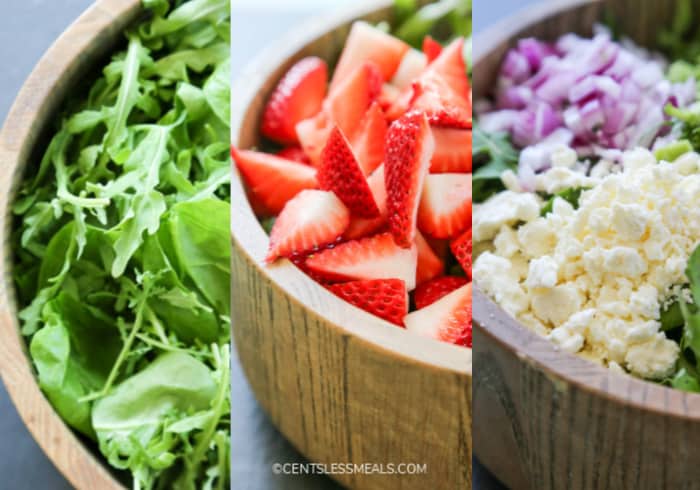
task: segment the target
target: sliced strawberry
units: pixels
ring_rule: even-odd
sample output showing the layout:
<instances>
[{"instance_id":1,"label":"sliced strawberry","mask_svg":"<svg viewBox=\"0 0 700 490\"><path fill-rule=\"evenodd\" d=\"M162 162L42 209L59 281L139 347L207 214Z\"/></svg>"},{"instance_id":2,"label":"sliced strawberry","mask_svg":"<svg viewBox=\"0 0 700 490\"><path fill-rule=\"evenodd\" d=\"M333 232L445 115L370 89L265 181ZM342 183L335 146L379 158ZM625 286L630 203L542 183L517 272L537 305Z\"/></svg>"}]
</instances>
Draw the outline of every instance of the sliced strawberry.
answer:
<instances>
[{"instance_id":1,"label":"sliced strawberry","mask_svg":"<svg viewBox=\"0 0 700 490\"><path fill-rule=\"evenodd\" d=\"M431 161L430 173L472 173L472 131L468 129L460 129L437 127L432 127L433 135L435 139L435 151Z\"/></svg>"},{"instance_id":2,"label":"sliced strawberry","mask_svg":"<svg viewBox=\"0 0 700 490\"><path fill-rule=\"evenodd\" d=\"M318 173L318 178L321 189L334 192L355 216L366 218L376 218L380 216L380 212L375 201L368 183L347 139L340 129L334 128L322 153L322 163Z\"/></svg>"},{"instance_id":3,"label":"sliced strawberry","mask_svg":"<svg viewBox=\"0 0 700 490\"><path fill-rule=\"evenodd\" d=\"M352 147L359 163L365 176L370 175L382 162L384 158L386 133L388 129L386 119L379 103L375 101L365 115L358 131L352 142Z\"/></svg>"},{"instance_id":4,"label":"sliced strawberry","mask_svg":"<svg viewBox=\"0 0 700 490\"><path fill-rule=\"evenodd\" d=\"M323 251L310 257L306 262L306 266L330 280L338 281L398 278L404 280L409 291L415 287L415 274L417 262L417 251L415 246L409 249L402 248L396 245L390 233L384 233L359 240L342 243L331 249Z\"/></svg>"},{"instance_id":5,"label":"sliced strawberry","mask_svg":"<svg viewBox=\"0 0 700 490\"><path fill-rule=\"evenodd\" d=\"M416 283L419 285L426 281L430 280L444 273L444 263L436 254L421 234L417 231L416 236L416 244L418 253L418 257L416 277Z\"/></svg>"},{"instance_id":6,"label":"sliced strawberry","mask_svg":"<svg viewBox=\"0 0 700 490\"><path fill-rule=\"evenodd\" d=\"M422 49L427 59L428 63L433 62L441 53L443 49L442 45L428 35L423 39Z\"/></svg>"},{"instance_id":7,"label":"sliced strawberry","mask_svg":"<svg viewBox=\"0 0 700 490\"><path fill-rule=\"evenodd\" d=\"M414 292L414 301L417 309L419 310L432 304L446 295L468 283L467 278L456 276L443 276L431 280L417 286Z\"/></svg>"},{"instance_id":8,"label":"sliced strawberry","mask_svg":"<svg viewBox=\"0 0 700 490\"><path fill-rule=\"evenodd\" d=\"M395 98L392 106L385 110L387 119L390 121L394 121L398 119L408 112L411 104L414 98L413 86L410 86L405 89Z\"/></svg>"},{"instance_id":9,"label":"sliced strawberry","mask_svg":"<svg viewBox=\"0 0 700 490\"><path fill-rule=\"evenodd\" d=\"M331 84L331 91L337 87L359 66L368 60L374 63L380 68L383 81L389 81L396 71L404 55L410 48L406 43L364 22L354 22L337 65Z\"/></svg>"},{"instance_id":10,"label":"sliced strawberry","mask_svg":"<svg viewBox=\"0 0 700 490\"><path fill-rule=\"evenodd\" d=\"M294 254L288 259L303 272L312 279L322 285L326 286L332 284L321 275L316 273L312 270L311 270L306 266L306 262L310 256L324 249L329 249L334 247L343 240L341 236L335 241L320 247L317 247L307 252Z\"/></svg>"},{"instance_id":11,"label":"sliced strawberry","mask_svg":"<svg viewBox=\"0 0 700 490\"><path fill-rule=\"evenodd\" d=\"M437 59L429 65L413 86L413 99L411 103L411 109L427 112L431 124L463 128L471 128L472 109L471 105L470 90L463 54L464 39L458 38L443 50Z\"/></svg>"},{"instance_id":12,"label":"sliced strawberry","mask_svg":"<svg viewBox=\"0 0 700 490\"><path fill-rule=\"evenodd\" d=\"M328 98L324 103L326 111L330 114L332 119L347 135L354 136L371 104L379 97L383 84L381 72L377 65L372 62L366 62L350 73L347 79L342 80L330 93Z\"/></svg>"},{"instance_id":13,"label":"sliced strawberry","mask_svg":"<svg viewBox=\"0 0 700 490\"><path fill-rule=\"evenodd\" d=\"M412 84L404 90L395 103L387 112L387 119L394 120L409 110L423 111L427 114L432 125L468 129L472 128L471 101L471 92L467 76L467 72L463 57L463 50L464 40L459 38L442 50L441 54L434 60Z\"/></svg>"},{"instance_id":14,"label":"sliced strawberry","mask_svg":"<svg viewBox=\"0 0 700 490\"><path fill-rule=\"evenodd\" d=\"M388 131L385 164L385 179L388 196L387 205L389 216L389 228L395 239L397 244L403 247L410 247L414 242L416 227L416 219L420 197L434 149L434 140L425 115L418 113L409 113L393 123Z\"/></svg>"},{"instance_id":15,"label":"sliced strawberry","mask_svg":"<svg viewBox=\"0 0 700 490\"><path fill-rule=\"evenodd\" d=\"M315 166L321 165L321 153L334 126L337 125L349 138L353 138L359 129L365 114L373 101L377 99L381 92L382 84L381 73L375 64L368 62L359 66L329 94L328 98L324 101L321 112L313 117L300 122L296 125L296 131L302 147Z\"/></svg>"},{"instance_id":16,"label":"sliced strawberry","mask_svg":"<svg viewBox=\"0 0 700 490\"><path fill-rule=\"evenodd\" d=\"M255 151L232 149L232 156L251 194L251 198L262 206L263 214L276 215L281 211L287 202L303 190L317 188L316 170L312 167L272 155Z\"/></svg>"},{"instance_id":17,"label":"sliced strawberry","mask_svg":"<svg viewBox=\"0 0 700 490\"><path fill-rule=\"evenodd\" d=\"M469 278L471 277L472 257L472 230L470 229L463 234L451 243L451 249L458 262Z\"/></svg>"},{"instance_id":18,"label":"sliced strawberry","mask_svg":"<svg viewBox=\"0 0 700 490\"><path fill-rule=\"evenodd\" d=\"M303 149L297 146L290 146L284 148L276 153L277 156L301 163L307 164L307 165L311 163L310 159L303 150Z\"/></svg>"},{"instance_id":19,"label":"sliced strawberry","mask_svg":"<svg viewBox=\"0 0 700 490\"><path fill-rule=\"evenodd\" d=\"M392 108L396 103L402 92L400 89L393 85L386 82L383 86L377 101L383 111L385 112Z\"/></svg>"},{"instance_id":20,"label":"sliced strawberry","mask_svg":"<svg viewBox=\"0 0 700 490\"><path fill-rule=\"evenodd\" d=\"M326 143L332 127L331 119L326 112L322 111L314 117L299 122L296 127L296 132L302 148L304 152L310 160L313 166L319 166L321 159L321 153Z\"/></svg>"},{"instance_id":21,"label":"sliced strawberry","mask_svg":"<svg viewBox=\"0 0 700 490\"><path fill-rule=\"evenodd\" d=\"M407 329L421 335L450 343L467 347L471 347L472 322L471 318L472 306L472 285L469 283L455 290L428 306L407 315L404 319L404 323Z\"/></svg>"},{"instance_id":22,"label":"sliced strawberry","mask_svg":"<svg viewBox=\"0 0 700 490\"><path fill-rule=\"evenodd\" d=\"M328 71L326 63L318 57L307 57L296 63L281 80L272 94L266 106L263 116L261 130L262 134L272 140L285 144L291 144L298 142L295 127L297 123L318 113L325 98L328 78Z\"/></svg>"},{"instance_id":23,"label":"sliced strawberry","mask_svg":"<svg viewBox=\"0 0 700 490\"><path fill-rule=\"evenodd\" d=\"M335 242L346 229L349 222L349 212L340 200L331 192L316 190L305 190L289 201L277 218L270 234L270 245L266 261L271 262L280 257L288 257L306 252L326 245Z\"/></svg>"},{"instance_id":24,"label":"sliced strawberry","mask_svg":"<svg viewBox=\"0 0 700 490\"><path fill-rule=\"evenodd\" d=\"M404 281L397 279L379 279L375 280L361 280L328 286L329 290L347 302L396 325L403 327L403 319L408 312L408 295Z\"/></svg>"},{"instance_id":25,"label":"sliced strawberry","mask_svg":"<svg viewBox=\"0 0 700 490\"><path fill-rule=\"evenodd\" d=\"M428 61L426 55L414 49L410 49L405 53L399 66L390 83L397 88L402 90L410 87L413 81L424 71L428 64Z\"/></svg>"},{"instance_id":26,"label":"sliced strawberry","mask_svg":"<svg viewBox=\"0 0 700 490\"><path fill-rule=\"evenodd\" d=\"M421 231L435 238L453 238L471 226L472 208L472 174L431 174L426 177L418 211L417 221L418 227Z\"/></svg>"},{"instance_id":27,"label":"sliced strawberry","mask_svg":"<svg viewBox=\"0 0 700 490\"><path fill-rule=\"evenodd\" d=\"M343 236L348 240L362 238L376 233L387 225L387 196L385 182L384 165L382 164L367 179L368 184L380 213L379 218L368 218L351 217L350 225Z\"/></svg>"}]
</instances>

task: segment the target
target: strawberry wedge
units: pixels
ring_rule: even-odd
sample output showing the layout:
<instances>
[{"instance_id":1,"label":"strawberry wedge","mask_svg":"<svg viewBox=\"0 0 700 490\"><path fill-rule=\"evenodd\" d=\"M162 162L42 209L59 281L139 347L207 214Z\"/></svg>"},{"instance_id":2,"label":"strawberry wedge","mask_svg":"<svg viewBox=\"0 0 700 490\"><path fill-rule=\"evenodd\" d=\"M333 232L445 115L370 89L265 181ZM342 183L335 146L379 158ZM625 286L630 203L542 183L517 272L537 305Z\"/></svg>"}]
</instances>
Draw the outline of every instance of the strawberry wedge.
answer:
<instances>
[{"instance_id":1,"label":"strawberry wedge","mask_svg":"<svg viewBox=\"0 0 700 490\"><path fill-rule=\"evenodd\" d=\"M309 165L311 163L309 158L301 148L297 146L288 146L277 152L276 155L282 158Z\"/></svg>"},{"instance_id":2,"label":"strawberry wedge","mask_svg":"<svg viewBox=\"0 0 700 490\"><path fill-rule=\"evenodd\" d=\"M349 222L349 212L340 200L331 192L316 190L305 190L300 193L285 206L275 222L270 235L270 246L266 261L270 263L280 257L290 257L297 254L302 254L320 248L337 240L345 230Z\"/></svg>"},{"instance_id":3,"label":"strawberry wedge","mask_svg":"<svg viewBox=\"0 0 700 490\"><path fill-rule=\"evenodd\" d=\"M428 67L413 86L414 96L411 106L412 109L424 111L428 114L431 124L450 127L471 128L472 120L469 82L466 73L467 71L463 56L464 39L458 38L445 48L437 58Z\"/></svg>"},{"instance_id":4,"label":"strawberry wedge","mask_svg":"<svg viewBox=\"0 0 700 490\"><path fill-rule=\"evenodd\" d=\"M443 274L444 272L444 263L435 253L423 236L418 231L416 234L416 243L418 254L418 259L416 277L416 283L419 285L424 282L432 279Z\"/></svg>"},{"instance_id":5,"label":"strawberry wedge","mask_svg":"<svg viewBox=\"0 0 700 490\"><path fill-rule=\"evenodd\" d=\"M416 285L417 247L405 248L397 246L389 232L378 235L358 240L342 243L331 249L325 250L310 257L306 262L306 266L311 270L333 281L384 279L396 278L404 281L408 290L412 290Z\"/></svg>"},{"instance_id":6,"label":"strawberry wedge","mask_svg":"<svg viewBox=\"0 0 700 490\"><path fill-rule=\"evenodd\" d=\"M472 210L472 174L431 174L426 177L418 212L417 220L418 228L423 232L435 238L453 238L471 226Z\"/></svg>"},{"instance_id":7,"label":"strawberry wedge","mask_svg":"<svg viewBox=\"0 0 700 490\"><path fill-rule=\"evenodd\" d=\"M397 279L378 279L376 280L363 280L331 285L328 289L342 299L364 310L396 325L403 327L403 319L408 312L408 295L404 281Z\"/></svg>"},{"instance_id":8,"label":"strawberry wedge","mask_svg":"<svg viewBox=\"0 0 700 490\"><path fill-rule=\"evenodd\" d=\"M372 103L378 98L381 93L383 83L381 73L374 63L368 62L359 66L331 91L322 105L321 111L314 116L299 122L296 126L296 133L303 149L315 166L319 166L321 159L321 153L334 126L338 126L350 139L354 138L361 125L367 111Z\"/></svg>"},{"instance_id":9,"label":"strawberry wedge","mask_svg":"<svg viewBox=\"0 0 700 490\"><path fill-rule=\"evenodd\" d=\"M472 173L472 131L469 129L457 129L451 128L433 127L432 130L435 141L435 151L431 161L430 173Z\"/></svg>"},{"instance_id":10,"label":"strawberry wedge","mask_svg":"<svg viewBox=\"0 0 700 490\"><path fill-rule=\"evenodd\" d=\"M281 211L287 202L303 190L317 188L316 169L307 165L269 154L247 150L239 150L232 146L232 156L249 190L252 200L261 205L263 214L276 215Z\"/></svg>"},{"instance_id":11,"label":"strawberry wedge","mask_svg":"<svg viewBox=\"0 0 700 490\"><path fill-rule=\"evenodd\" d=\"M463 234L451 243L451 249L458 262L468 277L471 277L472 255L472 230L470 229Z\"/></svg>"},{"instance_id":12,"label":"strawberry wedge","mask_svg":"<svg viewBox=\"0 0 700 490\"><path fill-rule=\"evenodd\" d=\"M384 160L386 134L388 129L386 119L379 103L376 100L370 107L363 119L359 129L352 142L352 147L362 170L365 176L370 175Z\"/></svg>"},{"instance_id":13,"label":"strawberry wedge","mask_svg":"<svg viewBox=\"0 0 700 490\"><path fill-rule=\"evenodd\" d=\"M315 115L320 111L322 103L326 95L328 72L326 63L318 57L307 57L296 63L281 80L267 103L263 116L261 130L263 135L274 141L285 144L292 144L298 142L295 126L301 121Z\"/></svg>"},{"instance_id":14,"label":"strawberry wedge","mask_svg":"<svg viewBox=\"0 0 700 490\"><path fill-rule=\"evenodd\" d=\"M424 71L428 64L426 55L414 49L410 49L405 54L398 68L391 81L391 85L397 89L402 90L409 88L415 79Z\"/></svg>"},{"instance_id":15,"label":"strawberry wedge","mask_svg":"<svg viewBox=\"0 0 700 490\"><path fill-rule=\"evenodd\" d=\"M443 48L442 45L435 40L430 36L425 36L422 46L422 50L425 55L427 59L428 63L432 63L436 59L437 59L442 52Z\"/></svg>"},{"instance_id":16,"label":"strawberry wedge","mask_svg":"<svg viewBox=\"0 0 700 490\"><path fill-rule=\"evenodd\" d=\"M351 221L344 235L347 240L362 238L376 233L387 224L387 196L385 182L384 165L382 164L369 177L367 181L375 202L380 212L380 216L376 218L367 218L351 217Z\"/></svg>"},{"instance_id":17,"label":"strawberry wedge","mask_svg":"<svg viewBox=\"0 0 700 490\"><path fill-rule=\"evenodd\" d=\"M385 161L385 180L387 192L387 204L389 219L389 228L397 244L403 247L410 247L414 242L416 231L416 220L420 198L434 149L434 140L427 120L424 114L414 112L406 115L393 123L388 131Z\"/></svg>"},{"instance_id":18,"label":"strawberry wedge","mask_svg":"<svg viewBox=\"0 0 700 490\"><path fill-rule=\"evenodd\" d=\"M364 174L345 136L339 128L335 127L332 131L328 141L322 153L322 163L318 173L318 178L321 189L334 192L347 207L353 215L364 218L376 218L380 216L380 212Z\"/></svg>"},{"instance_id":19,"label":"strawberry wedge","mask_svg":"<svg viewBox=\"0 0 700 490\"><path fill-rule=\"evenodd\" d=\"M471 346L471 336L472 326L471 321L472 287L470 283L455 290L428 306L407 315L404 319L404 323L407 329L420 335L458 345Z\"/></svg>"},{"instance_id":20,"label":"strawberry wedge","mask_svg":"<svg viewBox=\"0 0 700 490\"><path fill-rule=\"evenodd\" d=\"M419 285L414 292L414 301L417 309L419 310L428 306L434 303L446 295L459 288L467 284L468 280L464 277L454 276L443 276L431 280Z\"/></svg>"},{"instance_id":21,"label":"strawberry wedge","mask_svg":"<svg viewBox=\"0 0 700 490\"><path fill-rule=\"evenodd\" d=\"M364 22L355 22L352 27L331 82L331 91L340 85L344 79L348 77L352 71L365 62L370 61L379 67L384 81L390 80L399 66L404 55L410 48L406 43Z\"/></svg>"}]
</instances>

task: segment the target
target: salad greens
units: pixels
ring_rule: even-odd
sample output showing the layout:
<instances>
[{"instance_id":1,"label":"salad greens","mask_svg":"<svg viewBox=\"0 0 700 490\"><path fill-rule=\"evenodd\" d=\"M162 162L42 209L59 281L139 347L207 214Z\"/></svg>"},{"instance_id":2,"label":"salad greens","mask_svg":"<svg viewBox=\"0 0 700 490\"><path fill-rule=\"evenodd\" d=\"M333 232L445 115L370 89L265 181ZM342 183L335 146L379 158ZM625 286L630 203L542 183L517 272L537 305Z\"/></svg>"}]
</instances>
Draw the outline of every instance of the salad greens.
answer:
<instances>
[{"instance_id":1,"label":"salad greens","mask_svg":"<svg viewBox=\"0 0 700 490\"><path fill-rule=\"evenodd\" d=\"M114 55L98 77L77 91L65 106L42 158L26 175L14 205L15 279L22 326L42 389L61 417L72 427L96 442L112 467L130 471L134 488L228 489L230 440L229 403L230 274L229 219L229 131L230 15L229 0L144 0L147 18L126 32L126 49Z\"/></svg>"},{"instance_id":2,"label":"salad greens","mask_svg":"<svg viewBox=\"0 0 700 490\"><path fill-rule=\"evenodd\" d=\"M489 133L485 131L475 122L473 126L473 143L472 152L477 168L472 177L472 194L474 202L483 202L491 196L503 189L500 177L504 171L511 170L517 173L518 151L512 146L508 133Z\"/></svg>"},{"instance_id":3,"label":"salad greens","mask_svg":"<svg viewBox=\"0 0 700 490\"><path fill-rule=\"evenodd\" d=\"M700 11L698 11L698 5L691 0L678 0L674 5L674 16L671 23L668 27L663 27L658 34L657 39L660 47L666 52L670 59L679 60L696 61L700 53L700 31L697 27L696 19Z\"/></svg>"},{"instance_id":4,"label":"salad greens","mask_svg":"<svg viewBox=\"0 0 700 490\"><path fill-rule=\"evenodd\" d=\"M398 26L393 34L416 48L420 48L425 36L442 31L447 31L453 36L461 36L470 40L465 44L471 45L472 21L472 0L441 0L419 7L417 0L395 0L395 9Z\"/></svg>"},{"instance_id":5,"label":"salad greens","mask_svg":"<svg viewBox=\"0 0 700 490\"><path fill-rule=\"evenodd\" d=\"M581 195L588 188L582 187L577 187L575 188L568 188L556 193L550 197L548 199L544 204L541 210L541 216L546 216L547 214L552 212L555 198L560 197L572 205L574 209L578 208Z\"/></svg>"}]
</instances>

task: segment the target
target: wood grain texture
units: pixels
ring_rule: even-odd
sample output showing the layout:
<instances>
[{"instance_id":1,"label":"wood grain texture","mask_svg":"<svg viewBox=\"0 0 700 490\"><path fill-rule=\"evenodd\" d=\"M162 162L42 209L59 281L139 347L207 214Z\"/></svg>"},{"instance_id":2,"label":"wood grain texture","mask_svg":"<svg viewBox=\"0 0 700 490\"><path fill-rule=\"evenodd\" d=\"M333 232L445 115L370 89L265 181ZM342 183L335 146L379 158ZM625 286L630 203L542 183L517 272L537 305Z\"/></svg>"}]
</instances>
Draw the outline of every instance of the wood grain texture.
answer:
<instances>
[{"instance_id":1,"label":"wood grain texture","mask_svg":"<svg viewBox=\"0 0 700 490\"><path fill-rule=\"evenodd\" d=\"M12 224L11 205L16 190L30 160L40 158L42 133L47 130L55 113L75 83L120 40L125 27L135 20L141 10L139 0L99 0L65 31L43 57L25 83L10 112L0 135L0 162L2 169L0 176L0 233L2 237L2 258L0 264L0 366L3 380L20 415L34 437L52 461L75 488L88 490L124 488L110 472L101 456L88 449L55 412L38 387L26 348L26 344L19 331L12 273L12 251L9 237Z\"/></svg>"},{"instance_id":2,"label":"wood grain texture","mask_svg":"<svg viewBox=\"0 0 700 490\"><path fill-rule=\"evenodd\" d=\"M471 487L471 350L415 336L342 301L305 276L287 260L270 267L262 265L268 242L248 203L239 176L234 172L232 191L232 221L233 243L232 266L232 315L235 342L243 368L259 402L282 433L310 460L323 463L427 463L426 475L334 475L339 482L351 488L374 489L466 489ZM234 144L245 149L257 145L259 121L264 103L280 77L299 58L313 54L333 62L337 58L353 19L364 18L374 22L391 19L389 0L354 7L351 11L305 25L264 53L244 73L232 88L232 138Z\"/></svg>"},{"instance_id":3,"label":"wood grain texture","mask_svg":"<svg viewBox=\"0 0 700 490\"><path fill-rule=\"evenodd\" d=\"M474 443L476 455L488 469L514 489L642 489L700 489L700 468L696 456L700 441L700 395L686 393L613 372L573 355L557 351L551 343L526 329L476 288L474 292L474 418ZM571 31L589 35L594 22L601 19L606 10L619 21L622 32L643 45L653 47L660 26L669 25L675 2L659 2L650 0L568 1L554 0L517 14L474 39L474 94L477 99L488 94L504 54L519 38L530 36L552 39Z\"/></svg>"}]
</instances>

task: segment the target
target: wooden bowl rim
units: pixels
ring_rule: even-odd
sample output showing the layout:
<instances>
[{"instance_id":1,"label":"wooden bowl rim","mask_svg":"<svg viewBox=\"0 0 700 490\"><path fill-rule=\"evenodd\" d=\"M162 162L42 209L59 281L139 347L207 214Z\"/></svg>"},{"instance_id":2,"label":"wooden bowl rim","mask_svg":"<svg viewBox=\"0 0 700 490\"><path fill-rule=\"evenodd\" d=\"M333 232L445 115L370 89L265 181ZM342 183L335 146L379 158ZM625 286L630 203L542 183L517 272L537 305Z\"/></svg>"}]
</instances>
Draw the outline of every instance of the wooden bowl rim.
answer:
<instances>
[{"instance_id":1,"label":"wooden bowl rim","mask_svg":"<svg viewBox=\"0 0 700 490\"><path fill-rule=\"evenodd\" d=\"M624 374L615 372L594 362L558 349L553 343L533 332L510 315L480 290L476 282L473 289L473 318L474 328L520 359L542 371L562 389L568 389L567 384L585 392L643 411L695 421L700 420L700 394L690 393ZM557 14L589 4L602 3L602 0L548 0L518 11L474 37L473 66L478 69L479 63L495 49L516 39L520 32Z\"/></svg>"},{"instance_id":2,"label":"wooden bowl rim","mask_svg":"<svg viewBox=\"0 0 700 490\"><path fill-rule=\"evenodd\" d=\"M294 302L302 305L327 323L337 333L356 337L389 354L411 362L419 362L429 367L471 376L472 350L420 336L397 327L343 301L309 278L288 260L284 260L272 266L264 266L263 260L267 247L267 236L254 214L245 195L244 186L238 171L234 170L232 179L231 220L232 237L235 247L254 265L256 272L282 291ZM298 55L309 44L353 20L390 8L392 4L391 0L371 1L366 0L357 5L305 23L265 49L244 69L232 85L232 123L231 127L232 145L238 143L250 108L264 85L285 62Z\"/></svg>"},{"instance_id":3,"label":"wooden bowl rim","mask_svg":"<svg viewBox=\"0 0 700 490\"><path fill-rule=\"evenodd\" d=\"M52 117L63 101L53 98L53 91L70 81L74 82L75 74L83 71L83 55L91 59L101 51L100 37L110 38L121 34L124 27L134 20L141 10L141 0L95 0L55 41L41 58L22 86L10 110L0 133L0 158L6 173L0 177L0 232L4 249L0 267L0 370L4 383L21 418L40 447L66 479L77 489L124 489L123 485L113 475L106 460L100 453L92 453L60 417L40 390L31 360L28 356L26 343L19 330L13 285L10 232L12 224L11 200L37 139L46 127L46 117ZM41 131L33 130L36 125Z\"/></svg>"}]
</instances>

